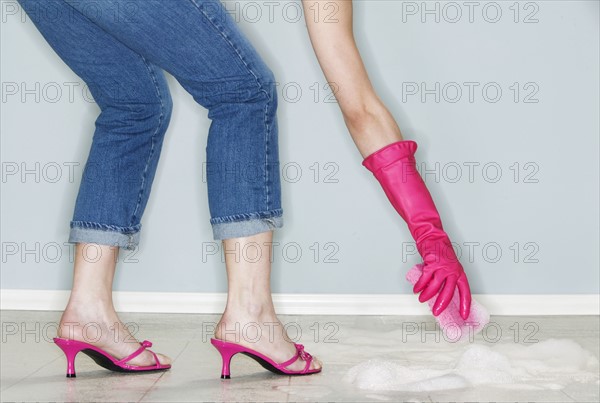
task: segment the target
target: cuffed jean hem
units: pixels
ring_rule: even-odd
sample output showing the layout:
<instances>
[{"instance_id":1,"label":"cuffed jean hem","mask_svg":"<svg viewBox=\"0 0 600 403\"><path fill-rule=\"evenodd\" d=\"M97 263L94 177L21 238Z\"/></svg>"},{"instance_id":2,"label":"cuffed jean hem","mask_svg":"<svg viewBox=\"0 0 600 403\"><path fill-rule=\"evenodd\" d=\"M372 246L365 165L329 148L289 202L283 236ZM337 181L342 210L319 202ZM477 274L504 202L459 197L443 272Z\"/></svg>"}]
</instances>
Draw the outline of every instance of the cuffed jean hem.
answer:
<instances>
[{"instance_id":1,"label":"cuffed jean hem","mask_svg":"<svg viewBox=\"0 0 600 403\"><path fill-rule=\"evenodd\" d=\"M71 228L68 243L91 243L112 246L118 246L121 248L128 250L133 250L138 246L140 238L140 231L128 233L120 232L115 230L96 228L90 228L86 226L80 226L71 224Z\"/></svg>"},{"instance_id":2,"label":"cuffed jean hem","mask_svg":"<svg viewBox=\"0 0 600 403\"><path fill-rule=\"evenodd\" d=\"M252 236L257 234L274 230L274 229L283 227L283 218L282 215L264 218L251 218L243 220L226 222L212 223L213 233L215 240L220 240Z\"/></svg>"}]
</instances>

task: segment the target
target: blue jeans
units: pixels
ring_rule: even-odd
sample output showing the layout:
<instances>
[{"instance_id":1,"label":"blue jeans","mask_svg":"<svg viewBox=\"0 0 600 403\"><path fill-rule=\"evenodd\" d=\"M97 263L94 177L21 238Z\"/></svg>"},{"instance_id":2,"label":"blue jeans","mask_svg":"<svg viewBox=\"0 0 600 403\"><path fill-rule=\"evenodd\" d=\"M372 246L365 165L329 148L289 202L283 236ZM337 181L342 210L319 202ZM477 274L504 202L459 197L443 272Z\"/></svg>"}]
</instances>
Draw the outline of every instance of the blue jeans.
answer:
<instances>
[{"instance_id":1,"label":"blue jeans","mask_svg":"<svg viewBox=\"0 0 600 403\"><path fill-rule=\"evenodd\" d=\"M132 249L138 245L142 216L149 197L165 134L171 115L172 103L163 70L169 72L192 95L196 102L208 109L211 121L206 150L206 173L212 229L215 239L237 238L272 230L282 226L281 190L278 159L277 98L273 74L237 27L220 2L203 0L18 0L45 39L66 64L86 83L101 111L97 119L92 144L83 174L72 221L69 242L98 243Z\"/></svg>"}]
</instances>

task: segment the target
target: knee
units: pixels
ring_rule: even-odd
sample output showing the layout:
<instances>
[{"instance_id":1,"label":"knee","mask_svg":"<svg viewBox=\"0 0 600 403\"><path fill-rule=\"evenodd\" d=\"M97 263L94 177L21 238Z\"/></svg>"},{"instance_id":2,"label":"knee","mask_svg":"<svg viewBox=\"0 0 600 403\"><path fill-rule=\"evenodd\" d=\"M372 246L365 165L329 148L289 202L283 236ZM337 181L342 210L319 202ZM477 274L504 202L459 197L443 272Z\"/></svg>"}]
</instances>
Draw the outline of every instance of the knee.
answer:
<instances>
[{"instance_id":1,"label":"knee","mask_svg":"<svg viewBox=\"0 0 600 403\"><path fill-rule=\"evenodd\" d=\"M165 129L168 125L172 114L173 104L170 94L159 98L123 101L109 105L103 109L97 121L97 126L102 127L113 133L121 134L156 133L164 133Z\"/></svg>"},{"instance_id":2,"label":"knee","mask_svg":"<svg viewBox=\"0 0 600 403\"><path fill-rule=\"evenodd\" d=\"M248 104L268 105L275 109L277 105L277 88L273 72L269 69L265 67L242 79L233 84L235 89L233 93L229 91L224 91L225 96L222 103L228 103L232 101L236 103L238 102Z\"/></svg>"},{"instance_id":3,"label":"knee","mask_svg":"<svg viewBox=\"0 0 600 403\"><path fill-rule=\"evenodd\" d=\"M168 125L172 114L173 104L170 94L166 93L159 98L152 99L147 101L134 104L134 108L135 112L131 113L133 118L141 122L146 122L152 127Z\"/></svg>"},{"instance_id":4,"label":"knee","mask_svg":"<svg viewBox=\"0 0 600 403\"><path fill-rule=\"evenodd\" d=\"M159 123L166 128L170 121L172 115L173 107L173 102L171 96L169 92L168 92L162 96L159 103L158 110L155 105L154 112L154 119L162 122Z\"/></svg>"},{"instance_id":5,"label":"knee","mask_svg":"<svg viewBox=\"0 0 600 403\"><path fill-rule=\"evenodd\" d=\"M232 108L239 108L262 109L267 108L273 110L277 109L277 89L274 74L268 67L265 66L260 68L251 70L242 76L230 78L211 83L185 83L183 84L186 89L200 105L208 109L213 114Z\"/></svg>"},{"instance_id":6,"label":"knee","mask_svg":"<svg viewBox=\"0 0 600 403\"><path fill-rule=\"evenodd\" d=\"M277 105L278 98L277 97L277 86L274 74L271 69L265 67L261 73L257 78L257 80L261 88L268 100Z\"/></svg>"},{"instance_id":7,"label":"knee","mask_svg":"<svg viewBox=\"0 0 600 403\"><path fill-rule=\"evenodd\" d=\"M161 98L161 109L167 122L170 120L172 114L173 106L173 102L171 96L169 92L166 92Z\"/></svg>"}]
</instances>

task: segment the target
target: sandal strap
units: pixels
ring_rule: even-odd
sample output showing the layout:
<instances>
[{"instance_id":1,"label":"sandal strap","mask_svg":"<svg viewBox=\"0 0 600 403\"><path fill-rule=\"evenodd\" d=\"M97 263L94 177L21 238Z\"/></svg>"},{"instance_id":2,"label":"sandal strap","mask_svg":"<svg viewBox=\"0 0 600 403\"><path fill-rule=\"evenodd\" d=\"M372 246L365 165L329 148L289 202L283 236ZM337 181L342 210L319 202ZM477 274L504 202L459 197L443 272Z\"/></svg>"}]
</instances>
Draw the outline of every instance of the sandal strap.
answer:
<instances>
[{"instance_id":1,"label":"sandal strap","mask_svg":"<svg viewBox=\"0 0 600 403\"><path fill-rule=\"evenodd\" d=\"M304 373L309 370L312 359L312 355L304 350L304 346L301 344L294 343L296 350L296 354L289 360L278 365L282 367L286 367L297 361L299 357L306 362L306 367L300 372Z\"/></svg>"},{"instance_id":2,"label":"sandal strap","mask_svg":"<svg viewBox=\"0 0 600 403\"><path fill-rule=\"evenodd\" d=\"M159 360L157 354L151 350L147 350L153 355L155 362L157 368L158 368L162 365Z\"/></svg>"},{"instance_id":3,"label":"sandal strap","mask_svg":"<svg viewBox=\"0 0 600 403\"><path fill-rule=\"evenodd\" d=\"M306 373L309 369L311 365L313 358L312 356L309 356L309 358L310 359L306 360L306 364L305 367L302 371L302 373Z\"/></svg>"},{"instance_id":4,"label":"sandal strap","mask_svg":"<svg viewBox=\"0 0 600 403\"><path fill-rule=\"evenodd\" d=\"M152 343L148 340L144 340L141 344L140 348L128 356L121 359L121 360L117 361L118 364L125 364L139 355L147 349L145 348L151 347ZM152 352L154 355L157 364L158 366L158 361L156 355Z\"/></svg>"}]
</instances>

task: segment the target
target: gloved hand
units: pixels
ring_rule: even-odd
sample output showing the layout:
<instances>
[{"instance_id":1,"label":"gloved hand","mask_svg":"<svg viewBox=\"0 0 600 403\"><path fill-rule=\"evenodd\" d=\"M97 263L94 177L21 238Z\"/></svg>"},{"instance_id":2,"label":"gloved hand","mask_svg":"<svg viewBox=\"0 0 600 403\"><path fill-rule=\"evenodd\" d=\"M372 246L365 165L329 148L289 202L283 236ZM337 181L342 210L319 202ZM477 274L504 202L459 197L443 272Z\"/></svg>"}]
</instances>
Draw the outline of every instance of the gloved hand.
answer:
<instances>
[{"instance_id":1,"label":"gloved hand","mask_svg":"<svg viewBox=\"0 0 600 403\"><path fill-rule=\"evenodd\" d=\"M439 315L451 301L455 288L458 287L460 296L460 316L466 320L470 312L471 298L470 289L465 272L457 258L450 241L443 229L441 220L430 194L417 169L414 155L418 145L413 141L400 141L386 146L365 158L363 164L377 178L393 206L406 222L424 262L423 274L412 290L416 293L420 292L419 301L424 302L430 299L439 292L438 296L432 310L434 316Z\"/></svg>"},{"instance_id":2,"label":"gloved hand","mask_svg":"<svg viewBox=\"0 0 600 403\"><path fill-rule=\"evenodd\" d=\"M437 316L449 305L454 293L455 287L458 287L460 300L460 315L465 321L469 315L471 300L471 294L469 285L466 274L453 249L448 238L446 238L425 246L430 241L423 241L417 247L424 259L424 263L421 276L413 288L413 293L420 293L419 298L419 302L426 302L439 292L432 309L433 316ZM438 250L434 253L432 249Z\"/></svg>"}]
</instances>

